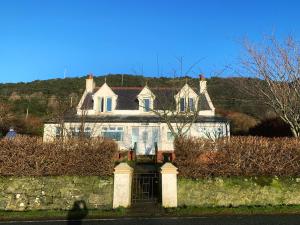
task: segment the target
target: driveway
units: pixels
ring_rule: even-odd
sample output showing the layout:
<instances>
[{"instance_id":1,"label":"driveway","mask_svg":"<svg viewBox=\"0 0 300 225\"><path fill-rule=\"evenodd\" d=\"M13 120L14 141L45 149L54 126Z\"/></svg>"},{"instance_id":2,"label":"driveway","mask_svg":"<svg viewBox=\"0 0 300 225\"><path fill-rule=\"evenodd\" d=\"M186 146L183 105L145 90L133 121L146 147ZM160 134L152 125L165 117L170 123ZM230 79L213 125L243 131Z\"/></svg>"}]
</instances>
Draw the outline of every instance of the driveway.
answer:
<instances>
[{"instance_id":1,"label":"driveway","mask_svg":"<svg viewBox=\"0 0 300 225\"><path fill-rule=\"evenodd\" d=\"M52 221L29 221L19 222L21 221L0 222L0 225L40 225L136 225L197 225L261 225L300 225L300 215L267 215L256 215L254 216L219 216L197 217L187 217L181 218L177 217L163 218L127 218L105 219L95 219L79 221L54 220Z\"/></svg>"}]
</instances>

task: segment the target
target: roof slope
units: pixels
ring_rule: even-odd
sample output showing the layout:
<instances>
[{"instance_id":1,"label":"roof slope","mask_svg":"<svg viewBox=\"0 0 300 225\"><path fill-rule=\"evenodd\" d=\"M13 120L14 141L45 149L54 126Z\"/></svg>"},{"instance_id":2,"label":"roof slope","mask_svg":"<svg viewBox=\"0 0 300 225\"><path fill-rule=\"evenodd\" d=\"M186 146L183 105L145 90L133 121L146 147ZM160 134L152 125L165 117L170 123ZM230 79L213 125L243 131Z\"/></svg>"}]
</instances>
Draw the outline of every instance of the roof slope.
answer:
<instances>
[{"instance_id":1,"label":"roof slope","mask_svg":"<svg viewBox=\"0 0 300 225\"><path fill-rule=\"evenodd\" d=\"M137 96L142 91L143 87L111 87L114 93L118 96L117 101L116 110L139 110L139 104ZM154 108L162 110L165 109L175 109L176 105L174 97L180 89L164 88L149 88L153 93L156 97L154 101ZM88 93L85 98L80 109L87 110L93 109L93 104L94 104L92 96L99 88L95 88L93 93ZM201 94L199 98L200 110L211 110L209 105L207 99L204 94Z\"/></svg>"}]
</instances>

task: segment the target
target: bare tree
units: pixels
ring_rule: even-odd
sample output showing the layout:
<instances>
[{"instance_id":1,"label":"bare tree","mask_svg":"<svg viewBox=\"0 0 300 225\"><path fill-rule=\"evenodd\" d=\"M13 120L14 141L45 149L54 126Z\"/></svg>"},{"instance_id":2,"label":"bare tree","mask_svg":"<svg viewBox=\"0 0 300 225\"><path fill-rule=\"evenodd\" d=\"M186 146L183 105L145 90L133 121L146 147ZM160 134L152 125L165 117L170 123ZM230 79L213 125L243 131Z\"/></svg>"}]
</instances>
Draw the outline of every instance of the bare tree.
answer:
<instances>
[{"instance_id":1,"label":"bare tree","mask_svg":"<svg viewBox=\"0 0 300 225\"><path fill-rule=\"evenodd\" d=\"M251 88L244 90L255 96L265 104L272 108L277 115L285 122L289 125L292 132L295 137L299 137L300 133L300 58L299 43L295 41L292 37L288 37L285 41L280 42L273 36L266 39L263 45L256 45L246 40L243 44L246 53L244 57L241 61L241 67L239 73L244 76L253 76L257 78L252 84Z\"/></svg>"},{"instance_id":2,"label":"bare tree","mask_svg":"<svg viewBox=\"0 0 300 225\"><path fill-rule=\"evenodd\" d=\"M71 95L67 97L60 96L62 97L52 97L50 106L52 110L50 116L51 120L57 125L58 133L56 130L56 137L63 141L65 137L70 138L78 138L82 139L91 137L98 132L102 124L96 123L89 123L87 119L88 119L88 110L82 109L77 110L75 106L79 103L78 102L77 96ZM73 116L77 117L78 121L77 123L71 123L66 120L68 116ZM87 101L85 104L89 104Z\"/></svg>"},{"instance_id":3,"label":"bare tree","mask_svg":"<svg viewBox=\"0 0 300 225\"><path fill-rule=\"evenodd\" d=\"M165 88L156 88L150 89L156 92L157 97L155 100L155 105L152 110L154 114L158 116L168 127L170 131L174 137L178 137L186 135L190 130L191 126L195 123L199 115L200 107L200 99L197 90L193 90L193 88L188 85L188 81L184 84L182 79L170 80L170 86Z\"/></svg>"},{"instance_id":4,"label":"bare tree","mask_svg":"<svg viewBox=\"0 0 300 225\"><path fill-rule=\"evenodd\" d=\"M50 116L51 120L55 123L57 124L56 130L57 128L56 135L58 137L63 141L65 135L68 131L65 125L65 115L71 110L72 106L70 103L70 99L65 97L66 96L53 96L51 100L51 104L50 111L51 109Z\"/></svg>"},{"instance_id":5,"label":"bare tree","mask_svg":"<svg viewBox=\"0 0 300 225\"><path fill-rule=\"evenodd\" d=\"M8 124L13 117L13 116L10 111L11 108L10 108L9 104L8 104L4 102L0 102L0 128L8 128Z\"/></svg>"},{"instance_id":6,"label":"bare tree","mask_svg":"<svg viewBox=\"0 0 300 225\"><path fill-rule=\"evenodd\" d=\"M168 82L167 87L152 87L150 88L153 93L155 97L152 107L149 107L147 110L151 111L160 118L161 122L166 123L170 131L175 138L186 135L190 130L192 126L197 120L199 116L200 108L200 102L201 100L200 95L199 82L195 88L192 84L192 79L185 74L194 74L194 69L199 63L202 59L197 61L191 65L184 71L183 61L183 57L176 57L178 64L178 69L173 69L172 71L171 78ZM145 107L144 103L141 98L139 101L141 107ZM158 72L160 71L160 67L157 61ZM207 91L204 88L202 91L203 92Z\"/></svg>"}]
</instances>

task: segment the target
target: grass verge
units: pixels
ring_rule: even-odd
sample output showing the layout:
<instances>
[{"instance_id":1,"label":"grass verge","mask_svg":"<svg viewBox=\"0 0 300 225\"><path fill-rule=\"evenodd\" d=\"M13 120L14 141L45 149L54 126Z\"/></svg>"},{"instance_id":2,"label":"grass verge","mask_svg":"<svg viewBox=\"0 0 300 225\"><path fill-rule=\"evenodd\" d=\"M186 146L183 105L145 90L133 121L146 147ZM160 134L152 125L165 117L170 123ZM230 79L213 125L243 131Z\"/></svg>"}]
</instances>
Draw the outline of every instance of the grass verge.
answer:
<instances>
[{"instance_id":1,"label":"grass verge","mask_svg":"<svg viewBox=\"0 0 300 225\"><path fill-rule=\"evenodd\" d=\"M269 205L267 206L250 206L228 207L194 207L190 206L186 207L182 207L167 209L165 209L166 213L175 216L184 216L217 215L244 215L267 214L300 214L300 205L285 205L273 206Z\"/></svg>"},{"instance_id":2,"label":"grass verge","mask_svg":"<svg viewBox=\"0 0 300 225\"><path fill-rule=\"evenodd\" d=\"M133 209L127 209L121 208L113 210L89 210L87 216L86 214L82 215L81 213L72 213L72 219L93 218L102 218L125 217L147 217L151 216L162 217L173 217L196 216L211 216L234 215L260 215L289 214L300 214L300 205L284 205L280 206L252 206L230 207L190 207L192 206L164 209L156 210L152 212L137 212ZM0 220L35 220L58 219L70 219L70 211L56 210L40 210L38 211L26 211L22 212L8 211L0 211Z\"/></svg>"}]
</instances>

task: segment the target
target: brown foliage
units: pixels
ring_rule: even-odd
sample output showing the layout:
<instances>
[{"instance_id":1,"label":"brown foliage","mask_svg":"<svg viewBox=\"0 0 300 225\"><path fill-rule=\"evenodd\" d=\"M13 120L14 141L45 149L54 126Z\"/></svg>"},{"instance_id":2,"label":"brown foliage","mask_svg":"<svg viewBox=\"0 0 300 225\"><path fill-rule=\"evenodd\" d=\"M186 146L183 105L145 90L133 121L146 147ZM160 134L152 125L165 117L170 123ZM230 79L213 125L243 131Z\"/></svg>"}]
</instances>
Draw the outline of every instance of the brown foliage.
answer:
<instances>
[{"instance_id":1,"label":"brown foliage","mask_svg":"<svg viewBox=\"0 0 300 225\"><path fill-rule=\"evenodd\" d=\"M193 138L179 139L175 140L175 151L176 155L175 164L178 166L181 176L194 178L212 176L300 176L300 140L293 138L276 138L244 137L232 137L229 139L220 139L214 142L209 140L197 139Z\"/></svg>"},{"instance_id":2,"label":"brown foliage","mask_svg":"<svg viewBox=\"0 0 300 225\"><path fill-rule=\"evenodd\" d=\"M249 133L249 129L257 125L258 121L253 117L243 113L237 112L228 111L224 111L220 113L231 121L231 134L236 135L244 135Z\"/></svg>"},{"instance_id":3,"label":"brown foliage","mask_svg":"<svg viewBox=\"0 0 300 225\"><path fill-rule=\"evenodd\" d=\"M0 175L27 176L63 175L75 175L86 176L90 175L103 176L108 176L112 175L114 166L117 149L117 144L113 141L101 139L94 139L70 140L63 142L59 141L48 143L43 143L42 139L34 137L21 136L12 140L8 139L2 139L0 142Z\"/></svg>"}]
</instances>

